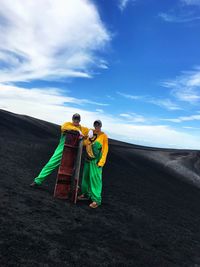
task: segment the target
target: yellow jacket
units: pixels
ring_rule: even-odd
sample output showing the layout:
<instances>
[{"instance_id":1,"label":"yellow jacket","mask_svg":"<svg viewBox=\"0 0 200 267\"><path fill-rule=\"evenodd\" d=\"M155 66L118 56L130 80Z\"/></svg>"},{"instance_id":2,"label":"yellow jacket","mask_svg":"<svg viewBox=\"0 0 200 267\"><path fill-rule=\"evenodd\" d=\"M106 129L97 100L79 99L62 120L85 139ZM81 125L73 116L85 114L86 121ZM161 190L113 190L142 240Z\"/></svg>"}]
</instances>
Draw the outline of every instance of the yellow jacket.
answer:
<instances>
[{"instance_id":1,"label":"yellow jacket","mask_svg":"<svg viewBox=\"0 0 200 267\"><path fill-rule=\"evenodd\" d=\"M80 126L82 125L76 126L74 126L72 122L68 122L64 123L61 127L61 132L63 132L67 130L71 130L78 131L80 130L85 137L88 135L89 129L86 127Z\"/></svg>"},{"instance_id":2,"label":"yellow jacket","mask_svg":"<svg viewBox=\"0 0 200 267\"><path fill-rule=\"evenodd\" d=\"M98 161L98 166L99 166L103 167L106 161L107 156L108 152L108 139L107 135L103 132L99 132L101 133L97 134L97 137L96 142L97 140L100 144L101 142L102 148L102 156L99 162ZM94 133L96 133L95 130Z\"/></svg>"},{"instance_id":3,"label":"yellow jacket","mask_svg":"<svg viewBox=\"0 0 200 267\"><path fill-rule=\"evenodd\" d=\"M96 146L101 147L101 158L99 159L98 166L103 167L106 161L108 150L108 139L107 135L103 132L98 133L94 130L93 129L94 136L97 135L97 137L93 140L89 139L85 140L84 144L86 147L87 154L92 158L94 158L94 156L92 150L93 150L92 147Z\"/></svg>"}]
</instances>

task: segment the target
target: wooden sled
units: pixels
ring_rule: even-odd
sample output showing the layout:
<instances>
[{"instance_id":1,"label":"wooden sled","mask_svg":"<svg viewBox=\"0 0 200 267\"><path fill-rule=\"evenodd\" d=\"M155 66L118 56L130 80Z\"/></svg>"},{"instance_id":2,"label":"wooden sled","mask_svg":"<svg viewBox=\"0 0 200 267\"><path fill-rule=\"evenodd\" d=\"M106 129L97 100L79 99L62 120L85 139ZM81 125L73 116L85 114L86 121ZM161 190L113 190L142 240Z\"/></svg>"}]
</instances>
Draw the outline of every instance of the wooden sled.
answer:
<instances>
[{"instance_id":1,"label":"wooden sled","mask_svg":"<svg viewBox=\"0 0 200 267\"><path fill-rule=\"evenodd\" d=\"M83 142L78 131L65 131L66 135L63 153L57 176L54 192L54 197L56 198L63 199L67 199L73 202L74 203L76 203L77 199L78 188L79 182L79 177L81 161Z\"/></svg>"}]
</instances>

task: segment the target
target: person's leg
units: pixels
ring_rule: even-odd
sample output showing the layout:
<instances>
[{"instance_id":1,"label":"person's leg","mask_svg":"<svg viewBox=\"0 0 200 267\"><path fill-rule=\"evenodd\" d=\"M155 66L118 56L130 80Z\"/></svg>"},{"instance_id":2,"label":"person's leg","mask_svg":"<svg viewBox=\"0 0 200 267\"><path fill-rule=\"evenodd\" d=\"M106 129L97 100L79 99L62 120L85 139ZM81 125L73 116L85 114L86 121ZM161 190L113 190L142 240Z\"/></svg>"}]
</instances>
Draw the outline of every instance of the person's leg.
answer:
<instances>
[{"instance_id":1,"label":"person's leg","mask_svg":"<svg viewBox=\"0 0 200 267\"><path fill-rule=\"evenodd\" d=\"M86 197L90 197L90 179L89 175L90 171L90 163L86 161L85 160L84 166L82 180L81 187L81 191L82 195L84 195Z\"/></svg>"},{"instance_id":2,"label":"person's leg","mask_svg":"<svg viewBox=\"0 0 200 267\"><path fill-rule=\"evenodd\" d=\"M34 180L34 182L38 185L39 185L45 180L47 176L51 174L56 167L59 166L62 158L62 156L65 140L66 135L62 135L60 139L60 141L54 153L48 162L43 168L39 174Z\"/></svg>"},{"instance_id":3,"label":"person's leg","mask_svg":"<svg viewBox=\"0 0 200 267\"><path fill-rule=\"evenodd\" d=\"M90 162L90 183L91 197L92 201L97 203L97 205L100 205L101 203L102 197L101 199L102 187L102 167L98 167L95 161L95 160Z\"/></svg>"}]
</instances>

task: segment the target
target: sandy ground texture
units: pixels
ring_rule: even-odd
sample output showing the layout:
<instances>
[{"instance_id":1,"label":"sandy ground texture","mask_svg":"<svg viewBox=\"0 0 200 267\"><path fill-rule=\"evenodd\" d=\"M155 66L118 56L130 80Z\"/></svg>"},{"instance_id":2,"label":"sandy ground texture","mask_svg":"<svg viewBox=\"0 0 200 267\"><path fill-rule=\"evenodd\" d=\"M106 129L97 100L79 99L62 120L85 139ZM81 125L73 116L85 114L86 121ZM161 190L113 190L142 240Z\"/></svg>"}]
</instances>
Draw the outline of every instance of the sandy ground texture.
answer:
<instances>
[{"instance_id":1,"label":"sandy ground texture","mask_svg":"<svg viewBox=\"0 0 200 267\"><path fill-rule=\"evenodd\" d=\"M54 199L53 193L57 171L51 174L40 189L33 189L28 186L52 154L58 142L60 133L59 126L29 117L15 114L0 110L0 266L95 266L135 266L155 267L181 266L196 267L200 266L200 206L199 151L160 149L147 148L110 140L110 149L106 165L103 171L103 205L93 211L88 207L89 202L79 202L75 206L66 201Z\"/></svg>"}]
</instances>

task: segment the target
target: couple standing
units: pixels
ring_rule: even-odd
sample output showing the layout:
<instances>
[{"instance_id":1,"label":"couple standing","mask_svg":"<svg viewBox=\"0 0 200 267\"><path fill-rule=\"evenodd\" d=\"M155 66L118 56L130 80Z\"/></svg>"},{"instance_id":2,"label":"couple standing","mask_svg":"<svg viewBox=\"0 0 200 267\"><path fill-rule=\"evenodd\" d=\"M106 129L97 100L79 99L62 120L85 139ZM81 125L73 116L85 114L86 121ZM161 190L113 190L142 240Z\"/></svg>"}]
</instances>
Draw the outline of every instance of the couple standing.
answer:
<instances>
[{"instance_id":1,"label":"couple standing","mask_svg":"<svg viewBox=\"0 0 200 267\"><path fill-rule=\"evenodd\" d=\"M31 187L35 187L39 186L54 169L60 165L65 141L65 136L64 132L72 130L78 131L83 136L84 140L84 144L86 147L86 157L84 165L82 181L81 190L81 194L78 198L79 200L90 199L92 200L92 203L88 206L92 208L97 208L101 203L102 181L102 168L105 164L108 151L108 138L106 134L101 131L102 123L100 120L96 120L93 125L94 129L89 130L88 128L80 125L81 118L79 114L75 113L72 117L72 122L68 122L64 123L61 127L61 136L60 141L54 153L48 162L43 168L39 174L30 185Z\"/></svg>"}]
</instances>

